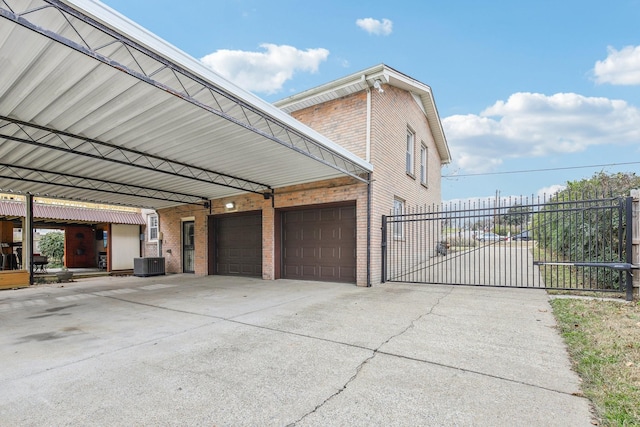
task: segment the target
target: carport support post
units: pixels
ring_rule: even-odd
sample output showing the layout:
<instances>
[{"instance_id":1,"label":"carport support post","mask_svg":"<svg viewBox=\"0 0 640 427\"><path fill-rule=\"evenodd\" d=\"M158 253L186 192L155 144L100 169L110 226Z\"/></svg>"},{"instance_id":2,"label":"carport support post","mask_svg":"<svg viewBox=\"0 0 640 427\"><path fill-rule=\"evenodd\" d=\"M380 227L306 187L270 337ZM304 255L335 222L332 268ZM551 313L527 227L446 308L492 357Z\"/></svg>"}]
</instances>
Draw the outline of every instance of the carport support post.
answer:
<instances>
[{"instance_id":1,"label":"carport support post","mask_svg":"<svg viewBox=\"0 0 640 427\"><path fill-rule=\"evenodd\" d=\"M33 195L29 194L26 194L25 199L25 206L26 210L23 227L23 245L22 249L23 259L23 268L29 271L29 284L34 285L33 262Z\"/></svg>"}]
</instances>

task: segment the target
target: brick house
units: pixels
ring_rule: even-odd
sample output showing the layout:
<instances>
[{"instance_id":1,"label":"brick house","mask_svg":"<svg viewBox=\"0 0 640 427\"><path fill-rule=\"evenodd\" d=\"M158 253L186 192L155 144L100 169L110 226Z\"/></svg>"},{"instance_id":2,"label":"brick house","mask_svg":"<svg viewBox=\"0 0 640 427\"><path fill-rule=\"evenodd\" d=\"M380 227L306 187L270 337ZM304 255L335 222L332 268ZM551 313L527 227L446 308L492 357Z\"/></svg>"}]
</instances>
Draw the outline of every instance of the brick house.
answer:
<instances>
[{"instance_id":1,"label":"brick house","mask_svg":"<svg viewBox=\"0 0 640 427\"><path fill-rule=\"evenodd\" d=\"M346 177L275 188L270 199L251 193L212 200L209 210L187 205L158 210L160 239L167 272L253 276L270 280L281 278L346 282L363 286L381 283L381 219L383 214L400 213L413 206L428 206L441 201L440 166L450 162L451 158L430 87L382 64L279 101L275 105L299 121L373 165L370 184ZM440 237L432 236L434 242Z\"/></svg>"}]
</instances>

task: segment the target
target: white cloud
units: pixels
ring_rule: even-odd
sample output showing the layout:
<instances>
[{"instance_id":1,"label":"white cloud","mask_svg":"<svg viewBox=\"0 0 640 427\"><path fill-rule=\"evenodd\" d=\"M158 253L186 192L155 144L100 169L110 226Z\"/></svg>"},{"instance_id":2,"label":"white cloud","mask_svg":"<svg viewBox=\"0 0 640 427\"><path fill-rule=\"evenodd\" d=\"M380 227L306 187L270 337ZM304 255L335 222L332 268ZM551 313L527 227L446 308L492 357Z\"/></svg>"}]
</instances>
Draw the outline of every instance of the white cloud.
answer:
<instances>
[{"instance_id":1,"label":"white cloud","mask_svg":"<svg viewBox=\"0 0 640 427\"><path fill-rule=\"evenodd\" d=\"M381 21L373 18L366 18L362 19L356 19L356 25L370 34L378 35L382 35L386 36L392 33L393 22L386 18Z\"/></svg>"},{"instance_id":2,"label":"white cloud","mask_svg":"<svg viewBox=\"0 0 640 427\"><path fill-rule=\"evenodd\" d=\"M541 188L537 192L537 196L541 198L548 198L563 190L567 188L566 185L555 184L550 186Z\"/></svg>"},{"instance_id":3,"label":"white cloud","mask_svg":"<svg viewBox=\"0 0 640 427\"><path fill-rule=\"evenodd\" d=\"M200 60L218 73L246 90L268 94L278 93L286 81L290 80L297 71L316 73L321 62L326 60L329 54L329 50L321 48L302 50L286 45L262 44L263 52L255 52L235 50L219 50L204 57Z\"/></svg>"},{"instance_id":4,"label":"white cloud","mask_svg":"<svg viewBox=\"0 0 640 427\"><path fill-rule=\"evenodd\" d=\"M455 166L470 172L485 172L493 170L507 158L526 158L580 152L591 146L606 144L632 144L640 140L640 110L623 101L604 98L587 97L573 93L560 93L549 96L537 93L515 93L506 101L499 101L478 115L455 115L443 119L443 126L453 154Z\"/></svg>"},{"instance_id":5,"label":"white cloud","mask_svg":"<svg viewBox=\"0 0 640 427\"><path fill-rule=\"evenodd\" d=\"M611 47L608 48L608 55L606 59L602 61L597 61L593 70L597 83L609 83L615 85L640 85L640 46L628 46L619 51Z\"/></svg>"}]
</instances>

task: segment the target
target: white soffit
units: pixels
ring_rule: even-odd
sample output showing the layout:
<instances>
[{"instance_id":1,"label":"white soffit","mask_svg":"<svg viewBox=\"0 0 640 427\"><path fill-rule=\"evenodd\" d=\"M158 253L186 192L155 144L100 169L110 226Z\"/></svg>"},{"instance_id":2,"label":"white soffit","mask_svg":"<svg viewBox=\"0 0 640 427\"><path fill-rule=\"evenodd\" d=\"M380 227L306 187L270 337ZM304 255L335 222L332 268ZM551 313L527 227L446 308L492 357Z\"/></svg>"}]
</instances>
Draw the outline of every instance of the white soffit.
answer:
<instances>
[{"instance_id":1,"label":"white soffit","mask_svg":"<svg viewBox=\"0 0 640 427\"><path fill-rule=\"evenodd\" d=\"M366 181L371 165L268 103L228 82L196 60L99 2L87 0L2 0L0 4L0 56L3 62L0 83L0 190L108 203L159 208L186 203L195 203L245 192L267 193L284 186L344 176Z\"/></svg>"}]
</instances>

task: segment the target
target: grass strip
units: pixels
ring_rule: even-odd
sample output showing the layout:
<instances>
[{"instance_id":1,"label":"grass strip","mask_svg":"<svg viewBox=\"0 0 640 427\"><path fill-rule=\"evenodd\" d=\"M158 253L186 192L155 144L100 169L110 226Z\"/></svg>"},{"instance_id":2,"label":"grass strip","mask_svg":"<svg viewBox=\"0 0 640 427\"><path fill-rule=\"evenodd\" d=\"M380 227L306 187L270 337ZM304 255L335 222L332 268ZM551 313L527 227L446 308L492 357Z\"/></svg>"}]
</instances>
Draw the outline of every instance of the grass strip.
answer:
<instances>
[{"instance_id":1,"label":"grass strip","mask_svg":"<svg viewBox=\"0 0 640 427\"><path fill-rule=\"evenodd\" d=\"M602 426L640 426L640 302L629 303L591 299L568 299L552 299L551 304L561 333L566 343L576 371L582 379L582 392L591 401Z\"/></svg>"}]
</instances>

